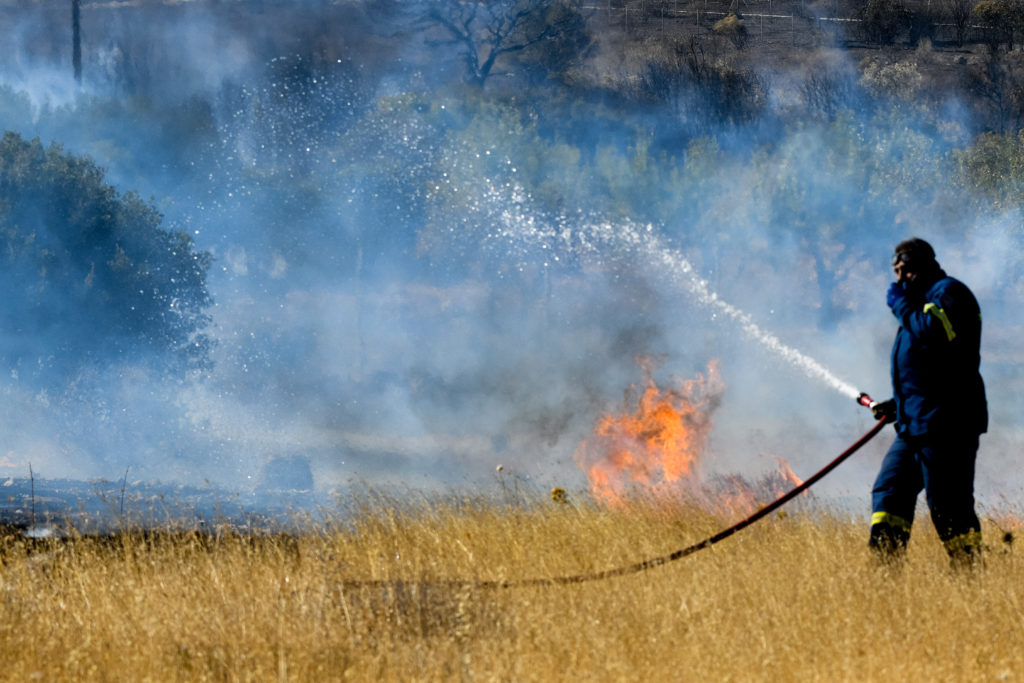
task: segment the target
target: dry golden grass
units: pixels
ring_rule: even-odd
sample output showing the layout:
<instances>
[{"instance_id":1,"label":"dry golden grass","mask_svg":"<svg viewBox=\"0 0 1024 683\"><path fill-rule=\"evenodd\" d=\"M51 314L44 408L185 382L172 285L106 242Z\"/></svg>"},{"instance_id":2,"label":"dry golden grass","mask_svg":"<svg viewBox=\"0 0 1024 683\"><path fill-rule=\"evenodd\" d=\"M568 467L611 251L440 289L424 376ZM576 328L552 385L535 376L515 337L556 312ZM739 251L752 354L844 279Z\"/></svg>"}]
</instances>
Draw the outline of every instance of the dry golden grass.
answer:
<instances>
[{"instance_id":1,"label":"dry golden grass","mask_svg":"<svg viewBox=\"0 0 1024 683\"><path fill-rule=\"evenodd\" d=\"M729 522L686 507L639 502L621 511L547 501L512 507L467 500L414 504L379 496L367 501L352 523L295 536L202 535L190 533L128 533L105 539L83 538L32 545L12 534L2 540L0 674L5 680L226 681L422 680L949 681L1019 679L1024 673L1024 568L989 522L986 568L967 576L951 573L941 547L923 519L919 524L902 573L873 567L865 547L866 529L838 514L799 512L769 518L709 549L653 570L609 580L553 587L485 588L445 580L514 580L599 570L665 554L706 537Z\"/></svg>"}]
</instances>

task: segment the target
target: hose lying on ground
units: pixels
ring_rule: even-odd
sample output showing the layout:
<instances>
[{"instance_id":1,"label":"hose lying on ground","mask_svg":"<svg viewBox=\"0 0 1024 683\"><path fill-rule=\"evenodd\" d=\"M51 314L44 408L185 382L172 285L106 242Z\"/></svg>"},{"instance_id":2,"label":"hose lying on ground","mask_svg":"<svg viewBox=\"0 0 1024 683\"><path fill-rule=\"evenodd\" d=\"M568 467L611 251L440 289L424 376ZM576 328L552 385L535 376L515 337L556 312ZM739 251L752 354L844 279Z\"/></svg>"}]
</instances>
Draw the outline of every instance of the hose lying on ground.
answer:
<instances>
[{"instance_id":1,"label":"hose lying on ground","mask_svg":"<svg viewBox=\"0 0 1024 683\"><path fill-rule=\"evenodd\" d=\"M762 519L808 489L828 474L874 437L888 422L883 417L865 434L837 457L802 483L780 497L739 522L701 541L668 554L615 568L593 572L571 575L515 580L447 580L422 582L434 586L463 587L487 589L549 586L575 584L612 578L638 573L670 563L709 547ZM415 585L419 581L373 580L348 580L343 582L343 587L351 589L368 586Z\"/></svg>"}]
</instances>

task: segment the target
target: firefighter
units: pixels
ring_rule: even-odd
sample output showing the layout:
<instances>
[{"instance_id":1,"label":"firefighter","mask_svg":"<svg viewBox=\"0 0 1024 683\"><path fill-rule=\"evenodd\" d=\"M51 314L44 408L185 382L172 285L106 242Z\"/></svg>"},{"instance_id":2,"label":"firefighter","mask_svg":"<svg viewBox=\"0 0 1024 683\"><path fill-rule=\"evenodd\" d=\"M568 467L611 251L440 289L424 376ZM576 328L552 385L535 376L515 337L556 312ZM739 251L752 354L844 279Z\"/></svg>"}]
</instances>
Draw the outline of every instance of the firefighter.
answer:
<instances>
[{"instance_id":1,"label":"firefighter","mask_svg":"<svg viewBox=\"0 0 1024 683\"><path fill-rule=\"evenodd\" d=\"M884 458L873 488L869 547L884 561L897 561L903 557L910 534L918 495L923 488L934 526L955 568L970 566L977 560L981 547L980 524L974 508L973 486L979 437L987 428L987 405L980 367L981 312L977 300L965 284L947 275L936 260L933 248L925 241L915 237L896 246L892 263L896 279L887 293L887 303L899 324L890 359L894 397L873 406L876 417L895 422L896 438Z\"/></svg>"}]
</instances>

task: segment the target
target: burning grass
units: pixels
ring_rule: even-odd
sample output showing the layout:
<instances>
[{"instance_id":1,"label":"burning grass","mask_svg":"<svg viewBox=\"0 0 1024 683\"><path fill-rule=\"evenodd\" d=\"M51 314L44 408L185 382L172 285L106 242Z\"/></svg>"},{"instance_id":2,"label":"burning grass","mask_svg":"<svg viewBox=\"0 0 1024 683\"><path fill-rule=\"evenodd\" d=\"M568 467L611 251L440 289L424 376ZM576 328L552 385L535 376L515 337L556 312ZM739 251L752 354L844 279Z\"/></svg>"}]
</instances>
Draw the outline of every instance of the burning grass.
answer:
<instances>
[{"instance_id":1,"label":"burning grass","mask_svg":"<svg viewBox=\"0 0 1024 683\"><path fill-rule=\"evenodd\" d=\"M367 499L350 522L297 535L263 535L133 532L100 538L28 540L12 532L2 536L0 663L8 680L417 680L482 679L517 680L974 680L1024 676L1024 569L991 521L985 528L990 548L985 569L969 577L951 573L932 531L920 522L903 573L881 570L870 563L865 546L865 526L838 513L804 510L771 517L708 550L650 571L610 580L552 587L485 588L473 582L516 580L600 570L668 553L705 537L731 522L690 506L638 499L615 509L539 498L512 506L471 499L418 502L378 495ZM1011 514L998 521L1003 529L1019 524Z\"/></svg>"}]
</instances>

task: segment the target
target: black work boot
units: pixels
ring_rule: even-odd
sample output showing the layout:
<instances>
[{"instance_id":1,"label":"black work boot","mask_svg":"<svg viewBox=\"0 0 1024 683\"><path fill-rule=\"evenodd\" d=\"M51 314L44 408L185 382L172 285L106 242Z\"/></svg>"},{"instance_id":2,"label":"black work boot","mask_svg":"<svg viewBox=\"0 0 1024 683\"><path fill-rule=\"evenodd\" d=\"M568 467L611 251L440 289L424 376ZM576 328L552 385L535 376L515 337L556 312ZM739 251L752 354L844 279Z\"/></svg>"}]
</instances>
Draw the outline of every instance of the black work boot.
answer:
<instances>
[{"instance_id":1,"label":"black work boot","mask_svg":"<svg viewBox=\"0 0 1024 683\"><path fill-rule=\"evenodd\" d=\"M982 537L980 531L972 530L943 540L943 544L950 558L950 567L955 572L969 572L982 568L983 564L982 549Z\"/></svg>"},{"instance_id":2,"label":"black work boot","mask_svg":"<svg viewBox=\"0 0 1024 683\"><path fill-rule=\"evenodd\" d=\"M892 568L898 568L902 564L910 534L906 529L888 524L883 522L874 524L872 526L868 545L879 565Z\"/></svg>"}]
</instances>

